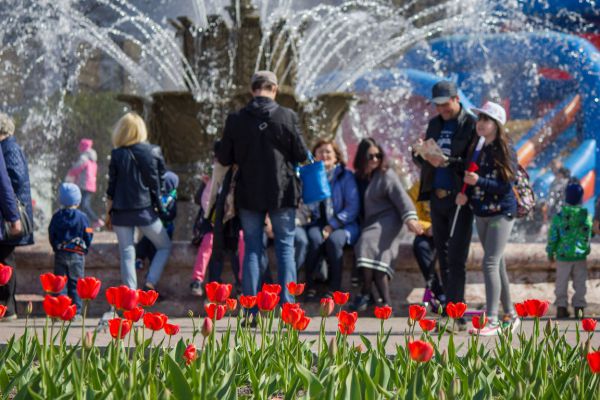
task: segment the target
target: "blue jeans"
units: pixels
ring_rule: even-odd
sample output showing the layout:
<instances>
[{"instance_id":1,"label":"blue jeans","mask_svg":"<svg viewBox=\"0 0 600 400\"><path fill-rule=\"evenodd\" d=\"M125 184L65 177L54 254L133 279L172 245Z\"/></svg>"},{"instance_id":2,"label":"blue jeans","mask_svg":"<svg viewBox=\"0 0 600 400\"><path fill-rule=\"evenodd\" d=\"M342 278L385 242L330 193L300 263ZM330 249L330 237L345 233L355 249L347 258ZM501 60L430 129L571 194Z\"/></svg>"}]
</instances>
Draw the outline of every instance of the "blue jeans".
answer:
<instances>
[{"instance_id":1,"label":"blue jeans","mask_svg":"<svg viewBox=\"0 0 600 400\"><path fill-rule=\"evenodd\" d=\"M77 308L77 312L81 314L82 301L77 292L77 282L79 279L84 277L85 257L84 255L71 252L61 251L55 252L54 269L54 273L57 275L66 275L68 279L67 284L61 293L69 296L73 301Z\"/></svg>"},{"instance_id":2,"label":"blue jeans","mask_svg":"<svg viewBox=\"0 0 600 400\"><path fill-rule=\"evenodd\" d=\"M91 203L92 197L94 193L85 190L81 190L82 195L80 207L81 211L85 213L88 218L90 223L94 223L98 220L98 216L92 208Z\"/></svg>"},{"instance_id":3,"label":"blue jeans","mask_svg":"<svg viewBox=\"0 0 600 400\"><path fill-rule=\"evenodd\" d=\"M304 265L307 255L308 250L309 242L305 228L301 226L297 226L295 229L295 237L294 241L295 253L296 268L299 269Z\"/></svg>"},{"instance_id":4,"label":"blue jeans","mask_svg":"<svg viewBox=\"0 0 600 400\"><path fill-rule=\"evenodd\" d=\"M156 287L169 257L172 245L166 230L160 219L157 218L152 224L145 226L139 226L137 227L145 237L149 239L156 248L156 253L150 265L148 274L145 281ZM117 236L119 246L121 275L123 283L131 289L137 289L137 279L135 265L135 256L134 233L135 227L131 226L113 226L113 229Z\"/></svg>"},{"instance_id":5,"label":"blue jeans","mask_svg":"<svg viewBox=\"0 0 600 400\"><path fill-rule=\"evenodd\" d=\"M289 293L286 286L289 282L296 282L297 278L296 267L294 258L295 208L287 208L269 212L269 215L273 229L276 255L278 267L278 282L282 286L281 303L294 302L293 298ZM245 295L257 295L259 283L262 276L261 258L264 251L263 238L264 222L267 213L240 209L239 214L244 233L245 251L243 266L242 288Z\"/></svg>"}]
</instances>

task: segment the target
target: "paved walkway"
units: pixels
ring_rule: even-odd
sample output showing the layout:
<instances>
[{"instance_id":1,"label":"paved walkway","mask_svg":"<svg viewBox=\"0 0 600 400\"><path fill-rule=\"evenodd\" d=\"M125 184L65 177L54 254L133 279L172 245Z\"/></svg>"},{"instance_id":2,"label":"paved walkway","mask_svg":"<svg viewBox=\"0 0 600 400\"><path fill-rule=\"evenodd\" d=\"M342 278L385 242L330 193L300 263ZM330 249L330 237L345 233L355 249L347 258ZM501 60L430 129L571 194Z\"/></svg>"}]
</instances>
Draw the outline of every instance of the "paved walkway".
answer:
<instances>
[{"instance_id":1,"label":"paved walkway","mask_svg":"<svg viewBox=\"0 0 600 400\"><path fill-rule=\"evenodd\" d=\"M394 354L397 345L404 346L407 333L409 329L406 318L393 318L385 322L385 329L393 328L386 348L388 353ZM361 343L360 333L374 343L380 328L380 320L373 318L359 318L355 333L349 336L349 341L357 345ZM20 319L12 322L3 322L0 326L0 344L6 343L12 335L20 336L24 332L25 320ZM192 323L189 318L170 319L170 323L179 324L181 328L180 333L172 338L171 344L175 343L182 337L186 339L191 338L193 330ZM557 321L560 330L565 332L567 342L573 345L576 341L576 321L571 320L567 321ZM315 339L315 348L319 328L320 318L313 318L306 331L300 336L308 340ZM81 339L81 323L73 323L69 332L67 339L69 343L75 343ZM336 317L329 317L326 324L326 331L328 339L334 336L337 329L337 321ZM471 336L464 331L455 335L455 342L457 346L464 345L463 350ZM112 339L107 331L98 332L96 343L99 346L104 346ZM43 318L29 320L30 329L34 327L40 336L45 322ZM533 320L525 320L518 330L522 329L529 336L533 330ZM600 324L592 340L592 348L600 348ZM221 335L227 328L227 319L216 322L217 333ZM495 345L495 337L481 337L480 342L491 348ZM87 330L91 330L97 326L98 319L88 319L86 323ZM441 338L440 345L444 349L447 345L449 336L446 334ZM164 333L155 334L154 342L159 343L164 337ZM415 330L415 335L420 335L421 329L417 326ZM542 330L548 320L542 320L540 325ZM235 327L236 320L232 319L231 324ZM200 345L201 337L197 337L196 340ZM195 319L196 325L198 327L198 318ZM516 336L513 344L518 343ZM435 342L438 335L434 335ZM582 337L588 334L584 332ZM150 336L146 332L146 337Z\"/></svg>"}]
</instances>

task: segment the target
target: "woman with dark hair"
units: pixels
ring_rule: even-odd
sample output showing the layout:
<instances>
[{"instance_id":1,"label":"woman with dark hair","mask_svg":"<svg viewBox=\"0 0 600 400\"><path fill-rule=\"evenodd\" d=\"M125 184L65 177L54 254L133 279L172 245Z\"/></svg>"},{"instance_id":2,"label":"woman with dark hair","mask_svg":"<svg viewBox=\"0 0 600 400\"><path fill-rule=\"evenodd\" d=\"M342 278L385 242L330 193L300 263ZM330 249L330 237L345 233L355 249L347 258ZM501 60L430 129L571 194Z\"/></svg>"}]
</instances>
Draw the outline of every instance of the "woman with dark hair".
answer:
<instances>
[{"instance_id":1,"label":"woman with dark hair","mask_svg":"<svg viewBox=\"0 0 600 400\"><path fill-rule=\"evenodd\" d=\"M510 297L509 282L503 255L507 243L514 223L517 209L517 203L513 187L518 166L516 155L505 132L506 114L502 105L487 101L481 108L472 110L478 114L476 130L478 136L486 140L477 162L479 167L478 172L465 172L464 181L469 187L466 194L458 193L456 200L456 205L464 205L468 202L475 216L476 226L484 252L482 263L486 293L486 312L490 322L477 333L487 336L499 334L501 326L498 316L498 303L502 302L504 313L512 319L513 330L519 324L519 320L515 318L513 305Z\"/></svg>"},{"instance_id":2,"label":"woman with dark hair","mask_svg":"<svg viewBox=\"0 0 600 400\"><path fill-rule=\"evenodd\" d=\"M400 232L404 223L411 232L422 234L423 230L417 219L417 215L413 203L405 191L398 176L388 167L383 150L371 137L360 142L355 158L354 165L360 196L363 201L361 228L361 235L355 247L357 266L360 270L363 278L361 292L350 307L355 310L365 310L370 302L371 287L374 280L380 294L383 298L383 303L391 306L389 283L394 274L393 264L397 257L400 244Z\"/></svg>"},{"instance_id":3,"label":"woman with dark hair","mask_svg":"<svg viewBox=\"0 0 600 400\"><path fill-rule=\"evenodd\" d=\"M316 159L324 163L332 194L330 198L317 203L309 204L311 222L306 227L309 245L305 263L306 271L307 292L306 299L311 300L315 299L317 294L312 276L324 255L330 270L329 279L329 296L335 291L341 290L343 258L343 249L345 245L353 245L358 238L359 232L358 217L360 206L360 202L354 174L346 168L342 153L334 141L330 140L321 140L312 148Z\"/></svg>"}]
</instances>

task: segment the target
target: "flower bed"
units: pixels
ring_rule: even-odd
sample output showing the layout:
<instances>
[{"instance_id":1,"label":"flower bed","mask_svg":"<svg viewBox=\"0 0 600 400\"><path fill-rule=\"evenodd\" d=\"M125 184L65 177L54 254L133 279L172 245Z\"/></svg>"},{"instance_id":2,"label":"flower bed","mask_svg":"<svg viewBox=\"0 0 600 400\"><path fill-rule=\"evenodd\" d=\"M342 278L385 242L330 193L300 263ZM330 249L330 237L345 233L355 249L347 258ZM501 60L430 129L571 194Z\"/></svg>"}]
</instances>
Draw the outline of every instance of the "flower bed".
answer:
<instances>
[{"instance_id":1,"label":"flower bed","mask_svg":"<svg viewBox=\"0 0 600 400\"><path fill-rule=\"evenodd\" d=\"M342 310L349 294L336 292L332 299L321 299L320 333L312 339L302 340L299 335L311 321L298 303L278 306L281 287L267 284L258 295L230 299L231 285L209 283L205 289L210 302L205 308L206 316L191 318L195 325L191 338L171 343L171 337L179 332L179 326L170 323L166 315L150 311L158 293L132 290L124 286L109 288L105 291L106 300L115 308L115 317L108 322L112 341L103 349L95 345L96 334L85 330L85 311L100 291L100 282L94 278L84 278L78 282L78 291L84 302L81 342L73 346L66 344L66 336L75 313L69 297L47 295L43 304L48 316L42 338L32 334L27 326L21 338L13 337L0 352L0 394L5 397L45 399L76 398L152 399L157 398L196 399L271 398L420 398L433 399L456 398L598 398L600 391L600 352L589 345L597 324L594 319L583 320L574 345L568 344L558 325L549 322L541 328L539 319L547 310L547 301L530 300L515 307L520 317L534 317L534 331L529 335L518 329L513 334L511 325L501 331L491 351L480 343L479 332L488 321L484 314L473 318L475 332L459 356L452 331L455 319L463 317L466 307L463 303L448 304L446 323L426 318L426 308L419 305L411 306L405 344L396 346L395 354L386 354L385 347L392 330L385 324L392 311L390 307L376 307L375 316L381 320L380 330L374 343L360 335L362 345L348 343L348 335L355 333L357 314ZM47 293L58 293L64 286L64 279L45 273L41 280ZM324 327L326 318L337 318L339 331L327 342ZM219 337L215 335L214 322L227 317L227 330ZM304 288L302 284L289 284L290 294L300 295ZM257 307L255 327L244 316ZM443 335L450 335L447 347L441 351L439 344ZM236 318L231 315L238 307L242 307ZM512 346L513 335L517 336L518 346ZM414 333L418 323L424 333ZM158 345L153 345L156 335L161 339Z\"/></svg>"}]
</instances>

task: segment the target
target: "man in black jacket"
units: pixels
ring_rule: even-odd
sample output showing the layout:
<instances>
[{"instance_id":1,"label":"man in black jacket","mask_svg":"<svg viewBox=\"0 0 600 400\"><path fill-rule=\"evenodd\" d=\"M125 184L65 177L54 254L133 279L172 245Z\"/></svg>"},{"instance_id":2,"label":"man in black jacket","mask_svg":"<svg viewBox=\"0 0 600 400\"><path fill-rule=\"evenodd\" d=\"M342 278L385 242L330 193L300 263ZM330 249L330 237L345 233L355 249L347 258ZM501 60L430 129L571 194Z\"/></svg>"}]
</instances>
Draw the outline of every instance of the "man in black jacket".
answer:
<instances>
[{"instance_id":1,"label":"man in black jacket","mask_svg":"<svg viewBox=\"0 0 600 400\"><path fill-rule=\"evenodd\" d=\"M433 237L439 260L444 289L449 302L464 302L464 293L466 274L465 266L472 234L473 215L469 207L461 207L453 237L449 237L452 224L456 209L455 198L462 187L467 155L470 146L476 137L475 125L477 121L461 105L455 83L448 81L442 81L433 86L432 93L432 101L435 105L438 115L429 121L425 139L434 139L449 161L441 157L431 156L426 159L417 156L413 157L421 169L419 201L430 200ZM460 330L465 328L464 321L459 321Z\"/></svg>"},{"instance_id":2,"label":"man in black jacket","mask_svg":"<svg viewBox=\"0 0 600 400\"><path fill-rule=\"evenodd\" d=\"M226 165L238 164L239 169L236 186L235 198L244 234L245 249L242 284L244 295L256 295L262 272L260 268L260 260L263 250L263 232L265 217L269 215L273 228L278 268L278 278L282 287L281 302L294 302L286 287L287 282L296 281L296 268L294 259L295 212L298 205L301 192L301 186L295 171L296 164L307 159L307 149L299 129L298 117L294 111L280 106L274 100L277 93L278 85L276 75L269 71L258 71L252 76L251 87L253 98L246 107L229 115L226 121L221 147L217 156L220 163Z\"/></svg>"}]
</instances>

